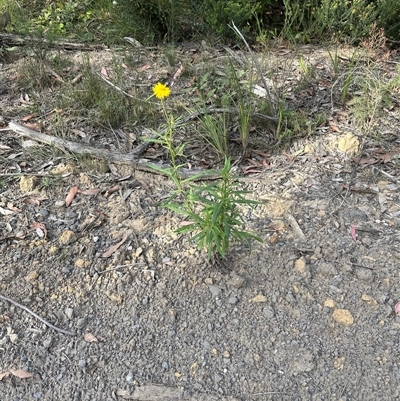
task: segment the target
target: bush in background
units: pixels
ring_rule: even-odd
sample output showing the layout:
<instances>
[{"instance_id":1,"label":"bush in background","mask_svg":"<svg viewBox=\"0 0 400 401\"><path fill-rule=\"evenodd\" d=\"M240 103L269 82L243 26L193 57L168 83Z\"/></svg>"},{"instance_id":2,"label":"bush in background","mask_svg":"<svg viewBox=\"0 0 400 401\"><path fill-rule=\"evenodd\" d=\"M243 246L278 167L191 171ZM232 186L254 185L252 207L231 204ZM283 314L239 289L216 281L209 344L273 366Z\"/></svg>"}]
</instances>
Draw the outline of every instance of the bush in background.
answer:
<instances>
[{"instance_id":1,"label":"bush in background","mask_svg":"<svg viewBox=\"0 0 400 401\"><path fill-rule=\"evenodd\" d=\"M228 25L232 20L249 41L258 37L278 36L295 41L308 42L315 40L334 38L356 43L369 34L374 23L385 30L387 37L396 41L400 40L400 0L134 0L92 0L55 2L48 0L21 1L0 0L0 13L10 9L13 22L13 29L19 33L39 31L63 36L86 38L110 44L120 41L123 36L131 36L143 44L150 45L165 42L171 43L182 41L202 39L217 39L223 42L230 42L238 40Z\"/></svg>"}]
</instances>

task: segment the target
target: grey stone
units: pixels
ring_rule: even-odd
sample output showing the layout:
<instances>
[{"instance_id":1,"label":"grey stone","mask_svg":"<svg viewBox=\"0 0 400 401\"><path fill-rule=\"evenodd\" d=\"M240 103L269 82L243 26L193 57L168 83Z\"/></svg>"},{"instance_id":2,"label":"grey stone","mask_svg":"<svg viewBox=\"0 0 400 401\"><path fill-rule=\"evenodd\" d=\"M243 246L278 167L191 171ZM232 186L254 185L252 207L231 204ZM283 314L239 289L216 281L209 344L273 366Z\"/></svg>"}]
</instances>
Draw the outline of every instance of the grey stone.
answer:
<instances>
[{"instance_id":1,"label":"grey stone","mask_svg":"<svg viewBox=\"0 0 400 401\"><path fill-rule=\"evenodd\" d=\"M133 381L133 372L129 372L126 377L125 379L127 383L132 383Z\"/></svg>"},{"instance_id":2,"label":"grey stone","mask_svg":"<svg viewBox=\"0 0 400 401\"><path fill-rule=\"evenodd\" d=\"M65 311L66 316L71 320L72 319L74 315L74 311L73 308L66 308Z\"/></svg>"},{"instance_id":3,"label":"grey stone","mask_svg":"<svg viewBox=\"0 0 400 401\"><path fill-rule=\"evenodd\" d=\"M220 288L214 285L209 285L209 289L213 297L216 298L220 296L222 291Z\"/></svg>"},{"instance_id":4,"label":"grey stone","mask_svg":"<svg viewBox=\"0 0 400 401\"><path fill-rule=\"evenodd\" d=\"M263 312L265 316L269 319L273 318L275 313L273 309L271 307L267 306L265 308L264 306Z\"/></svg>"}]
</instances>

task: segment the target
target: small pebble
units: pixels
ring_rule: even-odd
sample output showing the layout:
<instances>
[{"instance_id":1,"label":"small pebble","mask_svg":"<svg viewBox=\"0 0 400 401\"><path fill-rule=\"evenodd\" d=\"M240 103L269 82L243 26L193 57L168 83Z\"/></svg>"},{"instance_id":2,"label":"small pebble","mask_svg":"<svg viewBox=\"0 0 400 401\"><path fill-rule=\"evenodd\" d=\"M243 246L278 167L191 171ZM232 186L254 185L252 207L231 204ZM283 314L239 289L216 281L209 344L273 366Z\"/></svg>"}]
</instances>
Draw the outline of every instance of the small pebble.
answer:
<instances>
[{"instance_id":1,"label":"small pebble","mask_svg":"<svg viewBox=\"0 0 400 401\"><path fill-rule=\"evenodd\" d=\"M131 372L129 372L126 377L126 379L125 377L127 383L132 383L133 381L133 373Z\"/></svg>"},{"instance_id":2,"label":"small pebble","mask_svg":"<svg viewBox=\"0 0 400 401\"><path fill-rule=\"evenodd\" d=\"M218 287L214 285L209 285L209 289L213 297L216 298L221 295L221 289Z\"/></svg>"},{"instance_id":3,"label":"small pebble","mask_svg":"<svg viewBox=\"0 0 400 401\"><path fill-rule=\"evenodd\" d=\"M65 217L69 219L73 219L77 218L77 214L76 212L72 210L68 210L65 215Z\"/></svg>"},{"instance_id":4,"label":"small pebble","mask_svg":"<svg viewBox=\"0 0 400 401\"><path fill-rule=\"evenodd\" d=\"M87 321L86 318L81 318L77 320L77 326L79 329L83 328L86 324Z\"/></svg>"},{"instance_id":5,"label":"small pebble","mask_svg":"<svg viewBox=\"0 0 400 401\"><path fill-rule=\"evenodd\" d=\"M365 281L369 281L372 279L373 273L370 269L361 268L357 268L355 271L355 273L358 279Z\"/></svg>"},{"instance_id":6,"label":"small pebble","mask_svg":"<svg viewBox=\"0 0 400 401\"><path fill-rule=\"evenodd\" d=\"M65 311L66 316L71 320L73 318L74 312L73 308L66 308Z\"/></svg>"},{"instance_id":7,"label":"small pebble","mask_svg":"<svg viewBox=\"0 0 400 401\"><path fill-rule=\"evenodd\" d=\"M78 365L81 369L84 369L86 366L86 361L84 360L79 360Z\"/></svg>"},{"instance_id":8,"label":"small pebble","mask_svg":"<svg viewBox=\"0 0 400 401\"><path fill-rule=\"evenodd\" d=\"M266 317L266 318L270 319L274 317L274 310L270 307L266 306L268 307L263 308L263 312Z\"/></svg>"},{"instance_id":9,"label":"small pebble","mask_svg":"<svg viewBox=\"0 0 400 401\"><path fill-rule=\"evenodd\" d=\"M43 341L43 345L45 348L49 348L51 346L53 338L50 336L48 337Z\"/></svg>"},{"instance_id":10,"label":"small pebble","mask_svg":"<svg viewBox=\"0 0 400 401\"><path fill-rule=\"evenodd\" d=\"M237 303L238 301L238 299L234 296L233 296L228 299L228 303L232 304L233 305Z\"/></svg>"},{"instance_id":11,"label":"small pebble","mask_svg":"<svg viewBox=\"0 0 400 401\"><path fill-rule=\"evenodd\" d=\"M168 367L169 367L167 362L164 361L162 364L162 366L164 369L168 369Z\"/></svg>"}]
</instances>

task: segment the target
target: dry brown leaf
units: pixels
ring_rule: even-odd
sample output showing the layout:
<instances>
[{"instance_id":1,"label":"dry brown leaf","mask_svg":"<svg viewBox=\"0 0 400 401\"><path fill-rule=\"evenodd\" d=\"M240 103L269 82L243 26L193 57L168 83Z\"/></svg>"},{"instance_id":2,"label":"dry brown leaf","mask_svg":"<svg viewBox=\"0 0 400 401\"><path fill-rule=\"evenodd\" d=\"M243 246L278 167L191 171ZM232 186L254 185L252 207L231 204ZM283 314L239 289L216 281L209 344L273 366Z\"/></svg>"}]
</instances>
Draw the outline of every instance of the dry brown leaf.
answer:
<instances>
[{"instance_id":1,"label":"dry brown leaf","mask_svg":"<svg viewBox=\"0 0 400 401\"><path fill-rule=\"evenodd\" d=\"M8 372L0 373L0 382L4 377L8 377L10 374L10 372L6 371Z\"/></svg>"},{"instance_id":2,"label":"dry brown leaf","mask_svg":"<svg viewBox=\"0 0 400 401\"><path fill-rule=\"evenodd\" d=\"M152 67L151 66L150 64L149 64L147 64L137 69L137 71L144 71Z\"/></svg>"},{"instance_id":3,"label":"dry brown leaf","mask_svg":"<svg viewBox=\"0 0 400 401\"><path fill-rule=\"evenodd\" d=\"M93 334L89 333L85 333L84 335L84 339L85 341L90 343L94 342L98 342L98 340Z\"/></svg>"},{"instance_id":4,"label":"dry brown leaf","mask_svg":"<svg viewBox=\"0 0 400 401\"><path fill-rule=\"evenodd\" d=\"M400 313L400 300L399 303L398 301L394 307L394 311L396 315L399 315Z\"/></svg>"},{"instance_id":5,"label":"dry brown leaf","mask_svg":"<svg viewBox=\"0 0 400 401\"><path fill-rule=\"evenodd\" d=\"M336 125L332 124L330 124L330 127L332 131L340 133L342 132Z\"/></svg>"},{"instance_id":6,"label":"dry brown leaf","mask_svg":"<svg viewBox=\"0 0 400 401\"><path fill-rule=\"evenodd\" d=\"M14 212L10 210L2 208L1 206L0 209L0 214L4 215L7 216L5 215L10 215L14 214Z\"/></svg>"},{"instance_id":7,"label":"dry brown leaf","mask_svg":"<svg viewBox=\"0 0 400 401\"><path fill-rule=\"evenodd\" d=\"M22 118L22 121L26 122L33 118L35 118L39 116L39 114L37 113L32 113L34 114L30 114Z\"/></svg>"},{"instance_id":8,"label":"dry brown leaf","mask_svg":"<svg viewBox=\"0 0 400 401\"><path fill-rule=\"evenodd\" d=\"M97 188L92 188L94 189L90 189L83 191L79 191L80 194L88 196L94 196L98 195L101 191L101 189Z\"/></svg>"},{"instance_id":9,"label":"dry brown leaf","mask_svg":"<svg viewBox=\"0 0 400 401\"><path fill-rule=\"evenodd\" d=\"M119 191L122 188L118 185L112 187L108 189L107 189L104 195L106 197L107 197L114 193L115 192Z\"/></svg>"},{"instance_id":10,"label":"dry brown leaf","mask_svg":"<svg viewBox=\"0 0 400 401\"><path fill-rule=\"evenodd\" d=\"M109 78L109 76L106 68L103 66L101 69L101 73L104 77Z\"/></svg>"},{"instance_id":11,"label":"dry brown leaf","mask_svg":"<svg viewBox=\"0 0 400 401\"><path fill-rule=\"evenodd\" d=\"M175 83L175 82L183 72L184 71L184 67L182 63L180 61L179 63L180 65L178 69L173 76L170 86L173 87Z\"/></svg>"},{"instance_id":12,"label":"dry brown leaf","mask_svg":"<svg viewBox=\"0 0 400 401\"><path fill-rule=\"evenodd\" d=\"M19 209L12 204L14 203L8 202L7 205L7 207L11 210L16 213L20 213L23 211Z\"/></svg>"},{"instance_id":13,"label":"dry brown leaf","mask_svg":"<svg viewBox=\"0 0 400 401\"><path fill-rule=\"evenodd\" d=\"M256 295L254 298L253 297L250 301L250 302L257 303L263 303L268 301L267 297L261 294Z\"/></svg>"},{"instance_id":14,"label":"dry brown leaf","mask_svg":"<svg viewBox=\"0 0 400 401\"><path fill-rule=\"evenodd\" d=\"M75 129L70 129L71 132L75 134L75 135L80 137L85 138L87 137L86 133L81 130Z\"/></svg>"},{"instance_id":15,"label":"dry brown leaf","mask_svg":"<svg viewBox=\"0 0 400 401\"><path fill-rule=\"evenodd\" d=\"M43 128L42 124L40 123L27 123L22 125L25 127L31 129L35 131L41 132Z\"/></svg>"},{"instance_id":16,"label":"dry brown leaf","mask_svg":"<svg viewBox=\"0 0 400 401\"><path fill-rule=\"evenodd\" d=\"M138 181L147 194L151 194L151 192L150 188L147 184L147 183L142 180L138 180Z\"/></svg>"},{"instance_id":17,"label":"dry brown leaf","mask_svg":"<svg viewBox=\"0 0 400 401\"><path fill-rule=\"evenodd\" d=\"M15 369L10 369L9 372L16 377L23 379L34 377L32 376L34 375L21 369L13 370Z\"/></svg>"},{"instance_id":18,"label":"dry brown leaf","mask_svg":"<svg viewBox=\"0 0 400 401\"><path fill-rule=\"evenodd\" d=\"M0 315L0 323L3 323L11 320L9 316L5 315Z\"/></svg>"},{"instance_id":19,"label":"dry brown leaf","mask_svg":"<svg viewBox=\"0 0 400 401\"><path fill-rule=\"evenodd\" d=\"M357 235L356 226L352 224L351 223L350 230L350 234L353 240L356 241L357 241Z\"/></svg>"},{"instance_id":20,"label":"dry brown leaf","mask_svg":"<svg viewBox=\"0 0 400 401\"><path fill-rule=\"evenodd\" d=\"M29 225L30 230L31 229L35 229L40 237L42 238L46 238L47 236L47 230L44 224L43 223L35 222L34 222Z\"/></svg>"},{"instance_id":21,"label":"dry brown leaf","mask_svg":"<svg viewBox=\"0 0 400 401\"><path fill-rule=\"evenodd\" d=\"M75 186L71 188L66 198L65 203L67 207L70 206L70 205L75 197L79 189L77 186Z\"/></svg>"},{"instance_id":22,"label":"dry brown leaf","mask_svg":"<svg viewBox=\"0 0 400 401\"><path fill-rule=\"evenodd\" d=\"M354 162L359 164L362 165L369 165L378 163L378 160L375 158L353 158Z\"/></svg>"},{"instance_id":23,"label":"dry brown leaf","mask_svg":"<svg viewBox=\"0 0 400 401\"><path fill-rule=\"evenodd\" d=\"M128 235L125 235L125 236L120 242L115 245L111 246L102 256L102 257L107 258L111 256L126 240L128 237Z\"/></svg>"},{"instance_id":24,"label":"dry brown leaf","mask_svg":"<svg viewBox=\"0 0 400 401\"><path fill-rule=\"evenodd\" d=\"M33 204L39 206L40 206L41 201L45 199L46 198L27 198L23 200L23 203L28 204Z\"/></svg>"}]
</instances>

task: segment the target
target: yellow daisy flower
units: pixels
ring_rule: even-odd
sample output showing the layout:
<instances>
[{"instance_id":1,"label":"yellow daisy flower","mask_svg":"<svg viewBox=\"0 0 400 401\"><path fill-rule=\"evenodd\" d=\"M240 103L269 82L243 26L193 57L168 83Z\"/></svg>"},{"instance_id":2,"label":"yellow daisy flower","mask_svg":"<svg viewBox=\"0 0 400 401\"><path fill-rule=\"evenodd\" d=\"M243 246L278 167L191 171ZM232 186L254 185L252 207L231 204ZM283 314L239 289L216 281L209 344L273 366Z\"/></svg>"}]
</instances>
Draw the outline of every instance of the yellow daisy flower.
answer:
<instances>
[{"instance_id":1,"label":"yellow daisy flower","mask_svg":"<svg viewBox=\"0 0 400 401\"><path fill-rule=\"evenodd\" d=\"M161 100L168 97L169 96L171 92L170 88L168 88L168 86L162 83L158 82L153 88L153 92L156 97Z\"/></svg>"}]
</instances>

